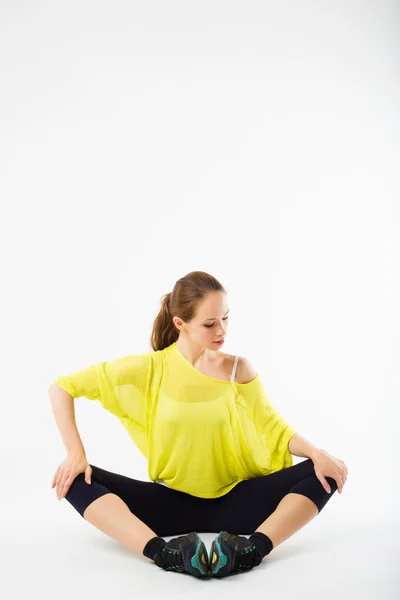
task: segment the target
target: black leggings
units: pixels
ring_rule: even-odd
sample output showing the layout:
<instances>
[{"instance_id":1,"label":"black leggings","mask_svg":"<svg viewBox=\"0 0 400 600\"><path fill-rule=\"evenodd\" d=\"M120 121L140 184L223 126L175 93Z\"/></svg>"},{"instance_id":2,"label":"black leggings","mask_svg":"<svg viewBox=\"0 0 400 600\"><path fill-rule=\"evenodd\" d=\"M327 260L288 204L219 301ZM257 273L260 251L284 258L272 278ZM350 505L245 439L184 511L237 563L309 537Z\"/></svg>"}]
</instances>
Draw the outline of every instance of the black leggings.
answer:
<instances>
[{"instance_id":1,"label":"black leggings","mask_svg":"<svg viewBox=\"0 0 400 600\"><path fill-rule=\"evenodd\" d=\"M336 481L330 477L325 477L331 489L331 493L327 493L315 474L313 460L307 459L292 466L273 473L248 479L240 482L222 497L209 499L201 498L173 489L152 481L146 482L108 471L92 465L91 484L87 484L82 473L77 476L71 485L65 497L84 519L84 511L94 500L108 493L116 494L126 503L131 511L160 537L181 535L190 532L219 532L223 530L240 535L253 533L266 518L274 511L283 497L289 493L296 493L307 497L315 503L319 513L337 489Z\"/></svg>"}]
</instances>

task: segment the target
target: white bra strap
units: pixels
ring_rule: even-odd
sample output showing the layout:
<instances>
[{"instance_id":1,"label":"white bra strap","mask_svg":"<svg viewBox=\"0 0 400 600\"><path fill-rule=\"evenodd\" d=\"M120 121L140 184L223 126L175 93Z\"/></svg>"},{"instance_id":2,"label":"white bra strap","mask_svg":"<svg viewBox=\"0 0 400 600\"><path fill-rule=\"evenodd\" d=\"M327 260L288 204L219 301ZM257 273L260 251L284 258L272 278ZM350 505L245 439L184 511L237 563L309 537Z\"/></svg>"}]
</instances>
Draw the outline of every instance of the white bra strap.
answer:
<instances>
[{"instance_id":1,"label":"white bra strap","mask_svg":"<svg viewBox=\"0 0 400 600\"><path fill-rule=\"evenodd\" d=\"M233 382L234 382L236 371L238 360L239 356L237 355L236 354L235 359L234 366L232 372L232 373L230 381Z\"/></svg>"}]
</instances>

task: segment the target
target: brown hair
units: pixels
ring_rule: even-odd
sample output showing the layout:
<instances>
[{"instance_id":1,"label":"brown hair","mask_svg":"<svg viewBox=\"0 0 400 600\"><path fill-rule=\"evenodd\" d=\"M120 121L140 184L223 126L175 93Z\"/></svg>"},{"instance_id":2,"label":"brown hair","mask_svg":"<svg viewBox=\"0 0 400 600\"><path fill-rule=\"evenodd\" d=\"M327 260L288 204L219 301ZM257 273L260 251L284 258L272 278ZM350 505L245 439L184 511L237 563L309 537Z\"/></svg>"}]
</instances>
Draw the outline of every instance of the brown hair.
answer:
<instances>
[{"instance_id":1,"label":"brown hair","mask_svg":"<svg viewBox=\"0 0 400 600\"><path fill-rule=\"evenodd\" d=\"M162 350L177 340L179 336L179 331L172 320L174 316L180 317L183 321L188 322L195 316L198 303L205 298L209 292L221 292L226 293L225 289L217 279L208 273L201 271L193 271L177 280L171 292L164 295L161 300L161 308L154 322L150 343L154 351Z\"/></svg>"}]
</instances>

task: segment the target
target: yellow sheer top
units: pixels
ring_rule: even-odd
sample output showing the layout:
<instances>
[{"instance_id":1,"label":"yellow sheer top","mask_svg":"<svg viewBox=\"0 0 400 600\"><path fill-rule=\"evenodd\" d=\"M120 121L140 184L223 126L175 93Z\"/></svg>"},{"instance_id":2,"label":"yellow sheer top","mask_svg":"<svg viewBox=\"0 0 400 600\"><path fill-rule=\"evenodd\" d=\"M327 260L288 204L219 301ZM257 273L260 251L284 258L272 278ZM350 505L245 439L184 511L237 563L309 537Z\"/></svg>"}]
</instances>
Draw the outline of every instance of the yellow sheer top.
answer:
<instances>
[{"instance_id":1,"label":"yellow sheer top","mask_svg":"<svg viewBox=\"0 0 400 600\"><path fill-rule=\"evenodd\" d=\"M58 377L54 382L75 398L82 397L100 401L103 407L118 418L139 450L148 461L148 474L151 481L163 481L168 487L202 498L216 498L224 495L242 480L271 473L293 465L293 458L287 446L296 430L286 422L267 397L259 374L248 383L218 380L200 373L181 353L174 342L163 350L130 355L108 362L102 362L71 374Z\"/></svg>"}]
</instances>

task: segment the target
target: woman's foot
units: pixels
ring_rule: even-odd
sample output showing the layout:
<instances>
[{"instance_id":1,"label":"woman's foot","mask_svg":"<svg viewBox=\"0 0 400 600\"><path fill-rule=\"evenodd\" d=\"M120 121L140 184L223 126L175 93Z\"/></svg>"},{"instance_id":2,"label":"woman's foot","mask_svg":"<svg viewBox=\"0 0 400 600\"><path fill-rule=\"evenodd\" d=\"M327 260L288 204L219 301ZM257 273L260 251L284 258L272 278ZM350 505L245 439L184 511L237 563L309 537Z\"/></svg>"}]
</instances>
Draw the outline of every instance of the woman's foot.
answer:
<instances>
[{"instance_id":1,"label":"woman's foot","mask_svg":"<svg viewBox=\"0 0 400 600\"><path fill-rule=\"evenodd\" d=\"M246 571L260 564L263 557L253 542L244 536L233 534L226 531L221 531L212 543L210 551L210 557L209 561L210 575L216 577L223 577L232 573Z\"/></svg>"},{"instance_id":2,"label":"woman's foot","mask_svg":"<svg viewBox=\"0 0 400 600\"><path fill-rule=\"evenodd\" d=\"M171 539L163 548L161 552L154 557L154 561L159 567L169 571L173 571L182 573L186 572L197 577L205 577L209 575L208 559L207 550L204 543L195 531L191 533Z\"/></svg>"}]
</instances>

